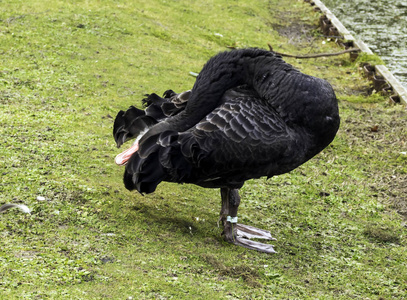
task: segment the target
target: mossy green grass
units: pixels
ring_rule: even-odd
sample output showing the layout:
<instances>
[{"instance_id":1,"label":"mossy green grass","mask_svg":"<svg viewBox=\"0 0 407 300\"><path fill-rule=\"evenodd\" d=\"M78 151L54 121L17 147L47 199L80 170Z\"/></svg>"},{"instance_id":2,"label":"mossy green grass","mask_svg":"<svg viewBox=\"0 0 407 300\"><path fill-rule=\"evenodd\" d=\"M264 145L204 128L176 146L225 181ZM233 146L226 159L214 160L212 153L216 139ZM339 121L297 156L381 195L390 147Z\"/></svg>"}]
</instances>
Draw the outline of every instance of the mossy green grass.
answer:
<instances>
[{"instance_id":1,"label":"mossy green grass","mask_svg":"<svg viewBox=\"0 0 407 300\"><path fill-rule=\"evenodd\" d=\"M239 215L243 223L270 230L277 241L273 242L278 253L269 255L237 247L224 242L217 224L220 207L219 191L188 185L162 183L155 193L143 196L126 190L122 183L123 168L114 165L113 159L118 152L112 136L113 119L118 111L133 105L141 106L141 99L148 93L161 93L170 88L178 92L192 88L195 78L189 72L197 73L212 55L229 48L266 47L269 42L276 51L299 54L338 51L336 46L318 33L316 26L319 16L308 3L293 0L191 1L41 1L22 1L1 1L0 6L0 203L23 203L33 211L29 215L14 208L0 215L0 299L350 299L401 299L407 294L406 207L406 109L401 106L392 106L380 95L370 95L369 83L361 74L358 63L350 62L348 56L304 60L292 59L286 60L305 73L327 79L333 86L339 98L342 122L337 138L326 150L293 172L273 178L248 181L242 189L242 202Z\"/></svg>"}]
</instances>

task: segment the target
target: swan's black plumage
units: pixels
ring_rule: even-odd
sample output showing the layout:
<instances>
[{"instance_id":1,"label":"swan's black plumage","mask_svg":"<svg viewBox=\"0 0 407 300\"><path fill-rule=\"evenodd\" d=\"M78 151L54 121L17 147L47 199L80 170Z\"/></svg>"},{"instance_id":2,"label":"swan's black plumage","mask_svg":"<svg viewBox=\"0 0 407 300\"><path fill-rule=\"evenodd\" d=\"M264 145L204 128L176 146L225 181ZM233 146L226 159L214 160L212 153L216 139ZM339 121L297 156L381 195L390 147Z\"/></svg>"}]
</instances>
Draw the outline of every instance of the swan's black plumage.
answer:
<instances>
[{"instance_id":1,"label":"swan's black plumage","mask_svg":"<svg viewBox=\"0 0 407 300\"><path fill-rule=\"evenodd\" d=\"M167 91L162 98L152 93L145 101L147 107L144 111L131 107L128 111L119 113L115 121L114 136L118 145L148 129L139 142L139 150L129 159L124 176L124 181L126 188L144 193L153 192L161 181L184 183L191 183L210 188L238 189L249 179L264 176L270 177L291 171L317 154L333 140L339 127L339 118L337 102L333 89L327 81L301 73L272 52L259 49L243 49L218 54L209 60L200 73L191 92L180 96L171 91Z\"/></svg>"}]
</instances>

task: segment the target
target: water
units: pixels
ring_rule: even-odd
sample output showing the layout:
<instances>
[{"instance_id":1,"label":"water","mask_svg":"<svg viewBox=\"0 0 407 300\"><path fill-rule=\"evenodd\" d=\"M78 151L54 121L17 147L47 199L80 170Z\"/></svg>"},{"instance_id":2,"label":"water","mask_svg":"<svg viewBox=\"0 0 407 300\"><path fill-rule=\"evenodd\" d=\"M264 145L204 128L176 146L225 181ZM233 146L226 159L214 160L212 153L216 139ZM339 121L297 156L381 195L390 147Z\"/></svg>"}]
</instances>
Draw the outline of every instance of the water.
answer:
<instances>
[{"instance_id":1,"label":"water","mask_svg":"<svg viewBox=\"0 0 407 300\"><path fill-rule=\"evenodd\" d=\"M357 39L361 39L367 44L372 51L381 57L389 69L402 84L407 89L407 0L379 0L375 1L367 0L355 0L351 1L333 0L321 0L337 17L352 34Z\"/></svg>"}]
</instances>

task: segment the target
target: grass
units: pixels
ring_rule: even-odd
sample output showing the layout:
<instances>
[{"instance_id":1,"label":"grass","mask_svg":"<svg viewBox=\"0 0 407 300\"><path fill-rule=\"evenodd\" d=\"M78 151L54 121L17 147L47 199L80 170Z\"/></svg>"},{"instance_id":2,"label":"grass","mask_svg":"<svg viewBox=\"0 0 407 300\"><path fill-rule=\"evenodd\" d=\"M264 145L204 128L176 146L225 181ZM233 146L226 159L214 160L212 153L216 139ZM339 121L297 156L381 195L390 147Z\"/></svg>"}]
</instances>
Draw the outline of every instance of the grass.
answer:
<instances>
[{"instance_id":1,"label":"grass","mask_svg":"<svg viewBox=\"0 0 407 300\"><path fill-rule=\"evenodd\" d=\"M342 121L341 128L335 141L319 155L293 172L270 179L248 181L242 189L242 202L239 215L242 222L270 230L277 240L274 244L278 254L269 255L248 250L224 243L216 224L220 208L220 192L189 185L161 184L156 193L144 196L126 191L122 184L122 169L114 165L113 159L117 151L111 134L114 114L134 104L140 106L144 93L161 93L170 88L179 91L189 89L195 80L188 72L198 72L209 57L229 47L267 47L268 42L279 52L298 53L338 51L315 29L319 16L308 4L298 1L224 1L161 1L155 0L131 2L113 1L3 1L0 5L0 145L0 203L24 203L33 210L30 215L12 209L0 215L0 299L191 299L350 299L402 299L407 292L406 205L407 183L405 107L388 105L383 96L369 94L370 88L355 63L350 62L347 56L306 60L286 60L306 73L328 79L339 97Z\"/></svg>"}]
</instances>

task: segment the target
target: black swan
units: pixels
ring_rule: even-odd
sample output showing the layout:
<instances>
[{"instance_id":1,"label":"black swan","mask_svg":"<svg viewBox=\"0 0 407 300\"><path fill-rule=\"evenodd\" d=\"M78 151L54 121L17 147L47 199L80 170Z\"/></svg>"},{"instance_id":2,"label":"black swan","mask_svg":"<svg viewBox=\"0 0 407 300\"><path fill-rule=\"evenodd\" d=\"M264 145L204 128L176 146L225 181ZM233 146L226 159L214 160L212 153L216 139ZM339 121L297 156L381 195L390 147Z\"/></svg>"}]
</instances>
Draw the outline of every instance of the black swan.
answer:
<instances>
[{"instance_id":1,"label":"black swan","mask_svg":"<svg viewBox=\"0 0 407 300\"><path fill-rule=\"evenodd\" d=\"M301 73L272 52L260 49L243 49L220 53L207 62L198 76L192 90L178 94L170 90L165 92L162 98L153 93L144 99L145 111L131 106L127 111L120 111L115 120L113 134L118 147L132 138L137 138L132 147L116 157L116 164L126 165L124 176L125 187L130 190L136 189L141 193L152 193L161 181L190 183L209 188L220 188L222 203L220 218L223 224L225 240L234 244L268 253L275 252L272 245L251 241L250 238L273 239L268 231L237 223L237 212L240 201L238 190L246 180L265 176L270 177L288 172L303 164L330 144L337 132L340 121L336 96L331 86L327 81Z\"/></svg>"}]
</instances>

